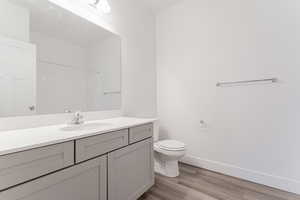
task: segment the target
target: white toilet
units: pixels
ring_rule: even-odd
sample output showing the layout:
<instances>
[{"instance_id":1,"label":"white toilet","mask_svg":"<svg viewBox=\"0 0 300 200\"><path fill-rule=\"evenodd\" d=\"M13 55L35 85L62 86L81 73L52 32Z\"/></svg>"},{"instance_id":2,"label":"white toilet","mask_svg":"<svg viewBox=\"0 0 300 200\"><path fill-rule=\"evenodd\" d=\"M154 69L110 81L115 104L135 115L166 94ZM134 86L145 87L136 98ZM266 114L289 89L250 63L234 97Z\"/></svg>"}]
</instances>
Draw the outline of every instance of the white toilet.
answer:
<instances>
[{"instance_id":1,"label":"white toilet","mask_svg":"<svg viewBox=\"0 0 300 200\"><path fill-rule=\"evenodd\" d=\"M154 143L154 150L155 168L155 172L168 177L177 177L179 174L178 163L179 159L183 157L184 156L186 151L185 146L185 144L181 142L173 140L162 140Z\"/></svg>"}]
</instances>

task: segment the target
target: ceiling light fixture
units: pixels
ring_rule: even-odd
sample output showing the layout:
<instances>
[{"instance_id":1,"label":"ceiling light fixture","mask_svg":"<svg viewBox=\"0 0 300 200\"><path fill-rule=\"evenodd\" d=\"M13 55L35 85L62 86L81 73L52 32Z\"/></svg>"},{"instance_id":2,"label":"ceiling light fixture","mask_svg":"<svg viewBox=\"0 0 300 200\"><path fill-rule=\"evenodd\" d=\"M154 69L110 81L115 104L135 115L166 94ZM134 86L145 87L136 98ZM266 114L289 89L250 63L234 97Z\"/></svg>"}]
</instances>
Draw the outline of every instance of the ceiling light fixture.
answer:
<instances>
[{"instance_id":1,"label":"ceiling light fixture","mask_svg":"<svg viewBox=\"0 0 300 200\"><path fill-rule=\"evenodd\" d=\"M88 4L98 10L100 10L104 13L107 14L111 12L111 8L107 0L87 0L91 3Z\"/></svg>"}]
</instances>

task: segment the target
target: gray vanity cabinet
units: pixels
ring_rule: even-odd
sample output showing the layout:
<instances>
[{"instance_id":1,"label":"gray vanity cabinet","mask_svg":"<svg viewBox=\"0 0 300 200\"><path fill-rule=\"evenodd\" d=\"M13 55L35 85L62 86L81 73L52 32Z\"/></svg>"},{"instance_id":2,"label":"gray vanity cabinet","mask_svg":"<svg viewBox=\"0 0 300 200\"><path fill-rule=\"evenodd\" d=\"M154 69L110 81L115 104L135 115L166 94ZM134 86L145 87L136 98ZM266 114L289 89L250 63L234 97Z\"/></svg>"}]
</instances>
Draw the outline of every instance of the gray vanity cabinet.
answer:
<instances>
[{"instance_id":1,"label":"gray vanity cabinet","mask_svg":"<svg viewBox=\"0 0 300 200\"><path fill-rule=\"evenodd\" d=\"M0 200L136 200L144 193L154 185L153 139L153 126L152 123L112 132L104 133L100 133L94 136L82 138L67 142L0 156Z\"/></svg>"},{"instance_id":2,"label":"gray vanity cabinet","mask_svg":"<svg viewBox=\"0 0 300 200\"><path fill-rule=\"evenodd\" d=\"M55 173L18 186L0 193L0 200L107 200L107 156L103 156L74 166Z\"/></svg>"},{"instance_id":3,"label":"gray vanity cabinet","mask_svg":"<svg viewBox=\"0 0 300 200\"><path fill-rule=\"evenodd\" d=\"M108 154L108 200L136 200L154 184L153 156L153 145L152 138L150 138L145 140L131 145L126 147L119 150L114 151Z\"/></svg>"}]
</instances>

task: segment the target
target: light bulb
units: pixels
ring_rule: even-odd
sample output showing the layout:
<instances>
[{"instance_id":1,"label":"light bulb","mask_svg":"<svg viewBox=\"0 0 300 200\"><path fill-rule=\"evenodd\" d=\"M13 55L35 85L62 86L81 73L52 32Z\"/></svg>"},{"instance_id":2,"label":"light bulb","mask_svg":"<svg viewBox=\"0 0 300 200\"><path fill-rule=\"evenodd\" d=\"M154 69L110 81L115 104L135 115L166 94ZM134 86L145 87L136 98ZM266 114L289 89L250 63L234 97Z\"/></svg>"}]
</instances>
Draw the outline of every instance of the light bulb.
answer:
<instances>
[{"instance_id":1,"label":"light bulb","mask_svg":"<svg viewBox=\"0 0 300 200\"><path fill-rule=\"evenodd\" d=\"M106 14L107 14L111 12L111 8L107 0L100 0L97 5L97 7L96 5L97 9L104 11L102 12Z\"/></svg>"}]
</instances>

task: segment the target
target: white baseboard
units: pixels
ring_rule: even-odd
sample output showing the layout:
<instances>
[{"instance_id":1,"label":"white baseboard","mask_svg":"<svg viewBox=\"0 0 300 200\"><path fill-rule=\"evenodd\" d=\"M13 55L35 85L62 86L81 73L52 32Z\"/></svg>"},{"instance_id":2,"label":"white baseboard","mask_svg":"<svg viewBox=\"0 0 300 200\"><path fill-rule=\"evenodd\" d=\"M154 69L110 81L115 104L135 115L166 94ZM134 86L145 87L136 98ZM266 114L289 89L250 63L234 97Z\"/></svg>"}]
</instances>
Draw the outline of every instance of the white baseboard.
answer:
<instances>
[{"instance_id":1,"label":"white baseboard","mask_svg":"<svg viewBox=\"0 0 300 200\"><path fill-rule=\"evenodd\" d=\"M188 155L181 159L181 162L192 165L198 167L214 171L228 175L246 180L257 183L276 188L286 191L298 194L300 194L300 182L299 180L295 180L288 178L277 176L272 175L264 173L257 171L247 169L232 165L215 161L208 160L199 158L194 156L190 156Z\"/></svg>"}]
</instances>

